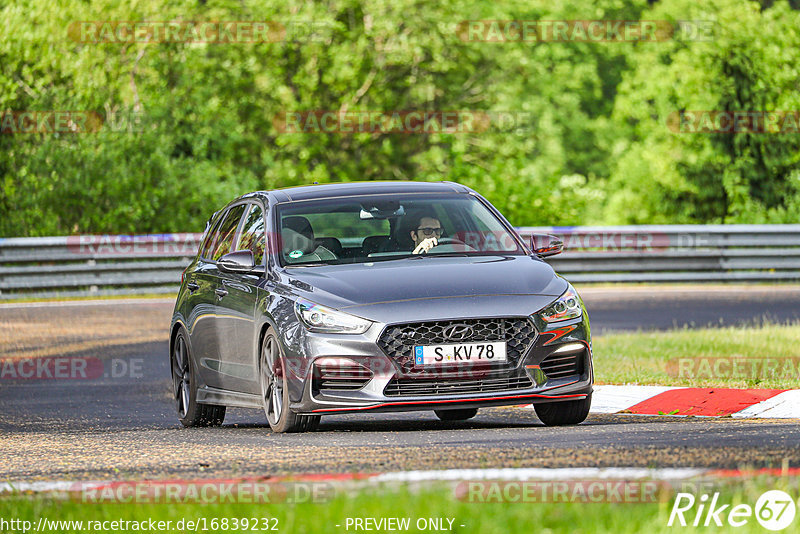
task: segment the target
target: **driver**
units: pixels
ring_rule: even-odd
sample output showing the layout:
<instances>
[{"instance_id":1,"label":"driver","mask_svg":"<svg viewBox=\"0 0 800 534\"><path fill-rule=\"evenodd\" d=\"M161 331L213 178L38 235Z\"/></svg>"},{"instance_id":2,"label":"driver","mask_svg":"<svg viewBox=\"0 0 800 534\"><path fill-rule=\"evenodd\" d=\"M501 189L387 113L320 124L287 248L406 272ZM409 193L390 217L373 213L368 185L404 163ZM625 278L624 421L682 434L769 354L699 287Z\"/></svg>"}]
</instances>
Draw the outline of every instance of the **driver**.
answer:
<instances>
[{"instance_id":1,"label":"driver","mask_svg":"<svg viewBox=\"0 0 800 534\"><path fill-rule=\"evenodd\" d=\"M418 218L417 224L411 226L410 234L414 245L413 254L422 254L427 252L438 244L438 238L443 234L443 229L439 220L435 216L429 215L423 215Z\"/></svg>"}]
</instances>

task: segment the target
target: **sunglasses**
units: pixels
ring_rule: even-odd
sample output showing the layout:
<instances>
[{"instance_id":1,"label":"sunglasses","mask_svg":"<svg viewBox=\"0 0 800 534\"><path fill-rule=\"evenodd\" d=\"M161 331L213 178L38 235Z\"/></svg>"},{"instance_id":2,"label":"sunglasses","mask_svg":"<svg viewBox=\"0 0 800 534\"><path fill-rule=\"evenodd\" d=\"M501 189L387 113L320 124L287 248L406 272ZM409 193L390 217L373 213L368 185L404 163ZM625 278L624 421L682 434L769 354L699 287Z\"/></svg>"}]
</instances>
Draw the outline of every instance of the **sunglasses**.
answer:
<instances>
[{"instance_id":1,"label":"sunglasses","mask_svg":"<svg viewBox=\"0 0 800 534\"><path fill-rule=\"evenodd\" d=\"M438 228L425 227L427 228L418 228L417 230L418 232L422 232L425 236L431 236L435 234L437 236L441 236L443 232L443 228L440 227Z\"/></svg>"}]
</instances>

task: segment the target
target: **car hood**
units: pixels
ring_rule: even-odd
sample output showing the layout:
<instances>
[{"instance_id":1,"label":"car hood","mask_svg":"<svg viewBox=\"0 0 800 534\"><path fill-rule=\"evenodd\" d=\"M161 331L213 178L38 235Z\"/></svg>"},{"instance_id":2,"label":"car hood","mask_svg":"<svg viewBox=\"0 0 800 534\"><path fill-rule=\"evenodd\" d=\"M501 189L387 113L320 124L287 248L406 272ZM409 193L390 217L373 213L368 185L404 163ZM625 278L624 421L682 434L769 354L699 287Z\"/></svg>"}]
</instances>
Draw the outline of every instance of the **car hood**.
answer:
<instances>
[{"instance_id":1,"label":"car hood","mask_svg":"<svg viewBox=\"0 0 800 534\"><path fill-rule=\"evenodd\" d=\"M315 302L338 309L346 309L351 313L367 317L379 309L386 309L390 304L428 299L452 299L477 298L482 299L500 296L538 296L537 302L547 303L562 294L567 288L567 282L556 275L551 267L543 261L527 256L440 257L430 256L360 264L331 265L311 267L292 267L284 269L281 274L282 282L292 288L292 292Z\"/></svg>"}]
</instances>

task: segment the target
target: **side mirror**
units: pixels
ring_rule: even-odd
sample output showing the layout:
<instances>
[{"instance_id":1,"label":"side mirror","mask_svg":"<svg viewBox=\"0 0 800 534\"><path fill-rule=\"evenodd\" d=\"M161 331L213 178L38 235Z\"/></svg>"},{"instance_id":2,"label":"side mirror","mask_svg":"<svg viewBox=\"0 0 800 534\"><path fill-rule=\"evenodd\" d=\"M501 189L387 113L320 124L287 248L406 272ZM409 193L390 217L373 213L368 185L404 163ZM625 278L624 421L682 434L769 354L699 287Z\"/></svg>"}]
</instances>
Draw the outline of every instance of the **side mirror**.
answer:
<instances>
[{"instance_id":1,"label":"side mirror","mask_svg":"<svg viewBox=\"0 0 800 534\"><path fill-rule=\"evenodd\" d=\"M248 273L253 271L255 267L253 252L249 250L242 250L223 255L217 262L217 265L221 271L232 273Z\"/></svg>"},{"instance_id":2,"label":"side mirror","mask_svg":"<svg viewBox=\"0 0 800 534\"><path fill-rule=\"evenodd\" d=\"M541 257L546 257L556 255L561 253L563 249L563 241L559 238L553 235L545 234L533 234L531 237L531 247L534 253Z\"/></svg>"}]
</instances>

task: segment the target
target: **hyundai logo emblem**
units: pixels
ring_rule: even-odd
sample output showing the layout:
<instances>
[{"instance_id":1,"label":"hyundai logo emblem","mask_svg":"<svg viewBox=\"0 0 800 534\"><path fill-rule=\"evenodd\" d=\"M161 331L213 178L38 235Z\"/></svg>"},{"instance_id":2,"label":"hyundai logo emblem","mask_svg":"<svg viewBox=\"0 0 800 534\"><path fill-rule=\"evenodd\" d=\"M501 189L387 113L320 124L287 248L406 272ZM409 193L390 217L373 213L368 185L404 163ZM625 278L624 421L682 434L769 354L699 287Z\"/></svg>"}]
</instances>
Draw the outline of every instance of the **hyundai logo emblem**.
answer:
<instances>
[{"instance_id":1,"label":"hyundai logo emblem","mask_svg":"<svg viewBox=\"0 0 800 534\"><path fill-rule=\"evenodd\" d=\"M472 327L466 324L456 324L448 327L444 329L443 333L446 338L453 341L462 341L468 339L472 337L474 333Z\"/></svg>"}]
</instances>

